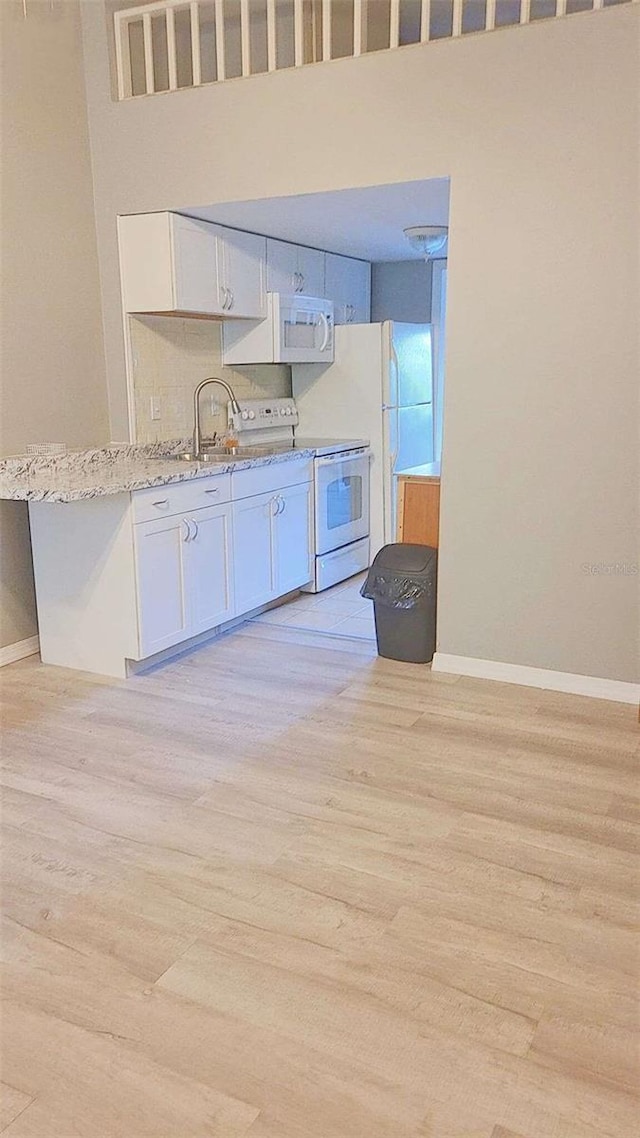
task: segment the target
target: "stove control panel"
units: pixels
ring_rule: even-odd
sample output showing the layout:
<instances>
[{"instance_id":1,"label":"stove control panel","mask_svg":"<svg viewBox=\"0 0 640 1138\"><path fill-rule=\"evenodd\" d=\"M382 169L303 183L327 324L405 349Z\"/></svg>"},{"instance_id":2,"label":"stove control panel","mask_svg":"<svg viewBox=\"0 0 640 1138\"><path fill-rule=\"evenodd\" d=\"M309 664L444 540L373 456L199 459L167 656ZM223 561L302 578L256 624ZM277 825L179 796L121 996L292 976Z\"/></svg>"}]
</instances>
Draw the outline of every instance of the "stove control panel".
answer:
<instances>
[{"instance_id":1,"label":"stove control panel","mask_svg":"<svg viewBox=\"0 0 640 1138\"><path fill-rule=\"evenodd\" d=\"M287 427L292 428L298 424L298 415L295 401L291 398L278 398L269 400L240 400L240 413L233 413L229 404L229 424L237 431L259 430L263 431L275 427Z\"/></svg>"}]
</instances>

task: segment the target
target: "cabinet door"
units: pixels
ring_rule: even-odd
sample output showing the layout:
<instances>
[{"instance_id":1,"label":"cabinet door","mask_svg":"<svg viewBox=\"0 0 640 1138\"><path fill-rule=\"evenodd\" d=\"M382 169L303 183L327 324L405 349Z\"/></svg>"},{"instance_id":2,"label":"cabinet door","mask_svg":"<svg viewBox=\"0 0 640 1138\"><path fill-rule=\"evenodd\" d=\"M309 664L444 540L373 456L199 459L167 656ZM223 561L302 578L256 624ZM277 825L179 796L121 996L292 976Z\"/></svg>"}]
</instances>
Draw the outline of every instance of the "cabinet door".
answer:
<instances>
[{"instance_id":1,"label":"cabinet door","mask_svg":"<svg viewBox=\"0 0 640 1138\"><path fill-rule=\"evenodd\" d=\"M277 506L275 494L267 493L233 503L233 565L236 615L240 615L265 603L274 596L272 529L273 520Z\"/></svg>"},{"instance_id":2,"label":"cabinet door","mask_svg":"<svg viewBox=\"0 0 640 1138\"><path fill-rule=\"evenodd\" d=\"M296 246L289 243L268 238L266 245L267 271L267 290L287 295L298 291L298 255Z\"/></svg>"},{"instance_id":3,"label":"cabinet door","mask_svg":"<svg viewBox=\"0 0 640 1138\"><path fill-rule=\"evenodd\" d=\"M179 642L189 636L188 623L187 591L185 585L185 555L188 548L188 528L180 515L135 525L135 541L139 634L139 654L141 659Z\"/></svg>"},{"instance_id":4,"label":"cabinet door","mask_svg":"<svg viewBox=\"0 0 640 1138\"><path fill-rule=\"evenodd\" d=\"M307 296L325 297L325 254L317 250L298 246L298 267L299 291Z\"/></svg>"},{"instance_id":5,"label":"cabinet door","mask_svg":"<svg viewBox=\"0 0 640 1138\"><path fill-rule=\"evenodd\" d=\"M366 323L370 321L370 282L371 268L369 263L335 254L326 254L326 296L334 302L335 324L356 323Z\"/></svg>"},{"instance_id":6,"label":"cabinet door","mask_svg":"<svg viewBox=\"0 0 640 1138\"><path fill-rule=\"evenodd\" d=\"M175 215L171 215L174 274L174 310L179 311L212 314L223 313L223 299L221 275L221 259L222 249L219 243L219 228L211 224Z\"/></svg>"},{"instance_id":7,"label":"cabinet door","mask_svg":"<svg viewBox=\"0 0 640 1138\"><path fill-rule=\"evenodd\" d=\"M235 614L231 565L231 526L232 508L230 504L196 510L186 516L185 520L191 532L186 548L185 565L185 578L188 613L189 635L195 635L232 619Z\"/></svg>"},{"instance_id":8,"label":"cabinet door","mask_svg":"<svg viewBox=\"0 0 640 1138\"><path fill-rule=\"evenodd\" d=\"M226 313L233 316L259 319L266 317L266 294L265 290L266 260L266 238L253 234L233 230L223 229L221 238L224 244L224 285L227 289L226 304Z\"/></svg>"},{"instance_id":9,"label":"cabinet door","mask_svg":"<svg viewBox=\"0 0 640 1138\"><path fill-rule=\"evenodd\" d=\"M306 483L284 489L279 494L277 511L274 521L274 586L276 595L282 595L310 581L312 576L310 527L311 515L311 499L312 483Z\"/></svg>"},{"instance_id":10,"label":"cabinet door","mask_svg":"<svg viewBox=\"0 0 640 1138\"><path fill-rule=\"evenodd\" d=\"M349 322L356 323L369 323L371 319L371 301L370 297L371 283L371 265L367 262L349 258L347 269L347 286L348 298L347 302L351 307L349 311L350 318Z\"/></svg>"}]
</instances>

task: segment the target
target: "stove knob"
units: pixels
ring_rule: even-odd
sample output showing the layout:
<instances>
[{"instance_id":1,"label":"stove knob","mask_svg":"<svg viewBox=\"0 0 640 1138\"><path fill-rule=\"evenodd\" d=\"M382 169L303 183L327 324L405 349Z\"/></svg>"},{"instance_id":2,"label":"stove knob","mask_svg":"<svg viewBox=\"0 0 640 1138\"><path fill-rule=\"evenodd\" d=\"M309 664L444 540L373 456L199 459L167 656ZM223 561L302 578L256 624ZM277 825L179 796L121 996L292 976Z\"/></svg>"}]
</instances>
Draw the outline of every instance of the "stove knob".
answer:
<instances>
[{"instance_id":1,"label":"stove knob","mask_svg":"<svg viewBox=\"0 0 640 1138\"><path fill-rule=\"evenodd\" d=\"M255 418L255 413L254 411L250 411L249 410L248 415L249 420L254 420Z\"/></svg>"},{"instance_id":2,"label":"stove knob","mask_svg":"<svg viewBox=\"0 0 640 1138\"><path fill-rule=\"evenodd\" d=\"M290 416L292 412L290 407L287 407L285 411L286 416Z\"/></svg>"},{"instance_id":3,"label":"stove knob","mask_svg":"<svg viewBox=\"0 0 640 1138\"><path fill-rule=\"evenodd\" d=\"M250 416L248 411L244 410L242 410L241 415L242 420L247 420Z\"/></svg>"}]
</instances>

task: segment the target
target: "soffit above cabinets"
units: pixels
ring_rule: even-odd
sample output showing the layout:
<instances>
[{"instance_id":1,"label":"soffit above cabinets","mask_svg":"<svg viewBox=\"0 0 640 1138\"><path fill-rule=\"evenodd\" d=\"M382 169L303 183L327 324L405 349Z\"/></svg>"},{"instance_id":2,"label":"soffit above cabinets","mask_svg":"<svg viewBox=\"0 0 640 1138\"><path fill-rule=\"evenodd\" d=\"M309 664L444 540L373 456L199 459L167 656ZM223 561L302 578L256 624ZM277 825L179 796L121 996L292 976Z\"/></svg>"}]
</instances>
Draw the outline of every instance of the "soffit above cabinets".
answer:
<instances>
[{"instance_id":1,"label":"soffit above cabinets","mask_svg":"<svg viewBox=\"0 0 640 1138\"><path fill-rule=\"evenodd\" d=\"M401 261L422 258L410 246L402 230L411 225L449 225L449 179L440 178L427 180L291 196L195 207L180 207L180 213L291 242L370 261Z\"/></svg>"}]
</instances>

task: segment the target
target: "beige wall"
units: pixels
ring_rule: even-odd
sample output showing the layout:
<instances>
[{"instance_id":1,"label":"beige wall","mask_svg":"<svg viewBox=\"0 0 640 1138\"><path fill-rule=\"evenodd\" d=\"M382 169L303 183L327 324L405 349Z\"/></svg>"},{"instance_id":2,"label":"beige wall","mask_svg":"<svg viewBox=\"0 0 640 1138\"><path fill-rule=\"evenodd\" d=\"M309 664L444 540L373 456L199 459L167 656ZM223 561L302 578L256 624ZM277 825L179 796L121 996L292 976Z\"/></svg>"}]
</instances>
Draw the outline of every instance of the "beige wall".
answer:
<instances>
[{"instance_id":1,"label":"beige wall","mask_svg":"<svg viewBox=\"0 0 640 1138\"><path fill-rule=\"evenodd\" d=\"M108 339L108 370L114 434L126 438L127 421L115 230L115 214L451 175L447 388L445 409L439 647L445 652L624 680L637 676L637 578L587 572L584 566L637 562L638 274L638 95L640 6L633 5L428 45L116 105L110 99L105 15L99 4L86 5L84 27L99 239Z\"/></svg>"},{"instance_id":2,"label":"beige wall","mask_svg":"<svg viewBox=\"0 0 640 1138\"><path fill-rule=\"evenodd\" d=\"M79 11L76 2L57 4L51 12L48 0L29 0L27 21L22 18L21 4L1 3L3 152L2 173L2 390L0 454L21 452L28 442L62 441L73 447L108 441L108 430L100 304ZM2 556L0 582L0 647L30 637L36 632L26 506L16 503L1 503Z\"/></svg>"}]
</instances>

